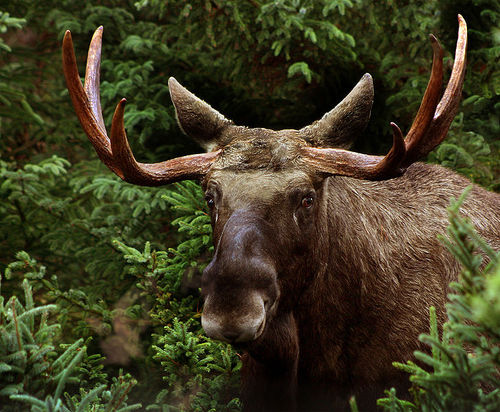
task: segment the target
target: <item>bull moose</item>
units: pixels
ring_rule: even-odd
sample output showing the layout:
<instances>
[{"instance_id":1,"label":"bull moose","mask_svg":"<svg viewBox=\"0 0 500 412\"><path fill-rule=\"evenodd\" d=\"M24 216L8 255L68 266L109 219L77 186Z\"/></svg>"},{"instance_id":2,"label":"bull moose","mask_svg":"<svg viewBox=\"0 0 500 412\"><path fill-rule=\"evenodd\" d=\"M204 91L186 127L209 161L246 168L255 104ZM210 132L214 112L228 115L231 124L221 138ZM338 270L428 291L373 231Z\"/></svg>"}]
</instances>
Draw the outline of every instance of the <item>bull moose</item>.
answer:
<instances>
[{"instance_id":1,"label":"bull moose","mask_svg":"<svg viewBox=\"0 0 500 412\"><path fill-rule=\"evenodd\" d=\"M355 395L362 406L372 409L383 388L394 386L402 391L408 385L406 376L392 366L392 362L411 359L416 349L423 349L417 335L428 330L428 307L434 305L440 324L446 319L445 306L450 282L457 279L459 266L437 237L447 228L447 207L451 198L459 196L470 181L442 167L418 162L443 140L458 109L465 72L467 33L465 20L459 15L459 31L452 74L442 95L443 50L432 34L433 61L430 78L418 113L405 139L399 127L392 122L393 146L386 156L367 155L346 150L367 124L373 100L373 80L368 73L336 107L314 123L299 130L274 130L237 126L170 77L168 84L180 127L207 151L152 164L136 162L128 143L123 121L125 98L118 103L108 138L101 111L99 85L102 27L95 32L89 50L84 87L79 76L70 31L66 32L63 43L63 65L69 91L79 120L101 160L123 180L137 185L156 186L186 179L200 179L211 216L215 254L202 275L203 314L201 323L208 337L232 343L243 351L242 396L246 410L335 410L344 408L348 397ZM480 233L495 249L500 248L500 196L475 185L462 206L462 213L470 219Z\"/></svg>"}]
</instances>

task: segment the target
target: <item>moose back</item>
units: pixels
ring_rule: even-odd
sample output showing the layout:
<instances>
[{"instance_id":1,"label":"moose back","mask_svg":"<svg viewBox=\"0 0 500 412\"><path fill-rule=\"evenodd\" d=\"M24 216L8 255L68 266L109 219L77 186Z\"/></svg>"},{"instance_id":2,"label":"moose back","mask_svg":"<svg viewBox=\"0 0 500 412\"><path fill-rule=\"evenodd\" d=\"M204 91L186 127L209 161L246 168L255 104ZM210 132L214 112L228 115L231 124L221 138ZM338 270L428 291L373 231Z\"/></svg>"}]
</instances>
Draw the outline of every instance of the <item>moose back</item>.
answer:
<instances>
[{"instance_id":1,"label":"moose back","mask_svg":"<svg viewBox=\"0 0 500 412\"><path fill-rule=\"evenodd\" d=\"M246 410L335 410L345 408L347 399L354 394L362 408L372 408L384 388L394 386L401 391L407 387L407 377L392 366L392 362L412 359L414 349L423 350L417 336L428 330L428 307L435 306L439 322L444 322L449 281L456 280L460 267L438 239L447 226L447 207L452 197L458 197L471 182L444 168L417 162L444 139L458 108L465 73L466 23L459 15L459 32L452 74L442 95L443 52L436 38L430 36L434 54L429 83L413 124L405 137L393 122L393 147L386 156L367 155L345 150L368 123L373 99L373 78L366 73L346 98L320 120L299 130L273 130L237 126L171 78L168 85L181 129L206 149L205 153L181 157L154 164L137 163L129 147L123 123L125 99L118 103L108 138L100 107L99 85L102 27L97 30L90 45L84 87L80 81L70 33L66 33L63 44L63 64L68 87L79 120L102 161L126 182L153 187L184 179L200 179L212 220L215 255L202 275L202 293L205 299L202 324L208 336L234 344L244 352L242 396ZM461 209L492 247L500 249L500 197L475 185Z\"/></svg>"}]
</instances>

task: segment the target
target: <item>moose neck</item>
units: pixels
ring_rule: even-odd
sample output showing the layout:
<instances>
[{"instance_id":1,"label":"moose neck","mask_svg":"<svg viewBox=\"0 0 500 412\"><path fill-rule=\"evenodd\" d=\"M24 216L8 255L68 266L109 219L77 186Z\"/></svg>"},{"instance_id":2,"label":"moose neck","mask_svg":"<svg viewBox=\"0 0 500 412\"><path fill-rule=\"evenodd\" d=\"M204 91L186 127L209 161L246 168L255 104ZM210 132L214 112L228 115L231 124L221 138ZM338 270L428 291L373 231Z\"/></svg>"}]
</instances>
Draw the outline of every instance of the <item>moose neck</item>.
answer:
<instances>
[{"instance_id":1,"label":"moose neck","mask_svg":"<svg viewBox=\"0 0 500 412\"><path fill-rule=\"evenodd\" d=\"M458 197L468 182L461 177L453 192L445 188L451 175L445 169L416 163L401 177L381 182L372 182L342 177L327 178L323 188L323 202L324 216L318 229L324 243L317 254L316 271L314 277L303 290L294 313L296 319L301 351L300 363L307 369L307 364L319 365L315 370L307 372L312 380L333 380L339 382L352 382L363 364L376 375L391 369L390 358L411 359L412 353L398 353L398 348L391 348L385 339L395 326L422 331L428 330L428 306L438 306L438 319L445 319L444 305L448 283L456 277L459 268L436 235L445 233L447 221L446 208L451 197ZM401 307L417 300L423 312L413 319L401 318L402 325L394 325L394 319L402 315ZM382 358L386 347L388 369L371 367L369 357L378 352L378 359ZM433 301L426 301L422 292L427 289L442 290L440 295L434 292ZM364 348L365 360L355 356L360 346ZM417 341L418 333L411 332L408 337ZM448 271L441 271L443 266L449 267ZM435 190L442 185L443 191Z\"/></svg>"}]
</instances>

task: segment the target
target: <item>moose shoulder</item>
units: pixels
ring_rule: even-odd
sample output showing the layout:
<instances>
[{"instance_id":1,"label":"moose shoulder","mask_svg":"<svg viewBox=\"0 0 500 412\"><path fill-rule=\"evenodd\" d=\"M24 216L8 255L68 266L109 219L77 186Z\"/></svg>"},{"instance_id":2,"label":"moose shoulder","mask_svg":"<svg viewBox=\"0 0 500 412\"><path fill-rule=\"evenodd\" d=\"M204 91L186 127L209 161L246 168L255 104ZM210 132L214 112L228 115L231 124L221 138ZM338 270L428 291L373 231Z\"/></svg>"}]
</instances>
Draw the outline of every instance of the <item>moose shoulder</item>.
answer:
<instances>
[{"instance_id":1,"label":"moose shoulder","mask_svg":"<svg viewBox=\"0 0 500 412\"><path fill-rule=\"evenodd\" d=\"M68 87L79 120L102 161L123 180L140 185L155 186L185 179L201 179L211 216L215 254L202 276L202 291L205 301L201 323L208 336L234 344L244 351L242 394L246 410L333 410L345 408L347 399L355 394L362 407L373 408L384 387L406 388L407 378L392 366L392 362L409 360L420 346L417 335L428 330L428 307L435 306L440 324L444 321L449 282L456 279L460 268L436 237L447 228L447 207L452 197L458 197L471 182L444 168L416 162L443 141L459 103L465 71L466 23L459 15L459 31L453 72L442 96L442 49L434 36L430 36L434 53L431 77L420 108L406 139L393 122L393 147L385 157L361 154L345 150L368 122L373 99L372 78L366 73L347 97L320 120L300 130L251 129L235 125L171 78L168 82L180 127L208 152L151 164L137 163L129 147L123 123L125 100L118 103L108 138L100 109L99 80L102 28L97 29L90 46L84 87L80 81L70 33L66 33L63 44L63 64ZM493 248L500 249L500 197L475 185L461 209Z\"/></svg>"}]
</instances>

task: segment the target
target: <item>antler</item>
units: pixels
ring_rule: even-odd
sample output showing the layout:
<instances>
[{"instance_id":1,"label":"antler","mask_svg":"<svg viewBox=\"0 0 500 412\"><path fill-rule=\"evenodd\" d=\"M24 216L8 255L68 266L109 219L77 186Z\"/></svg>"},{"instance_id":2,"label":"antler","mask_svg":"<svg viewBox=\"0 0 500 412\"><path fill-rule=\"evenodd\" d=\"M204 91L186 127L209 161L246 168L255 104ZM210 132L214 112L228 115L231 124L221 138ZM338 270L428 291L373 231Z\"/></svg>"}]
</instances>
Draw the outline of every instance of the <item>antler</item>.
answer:
<instances>
[{"instance_id":1,"label":"antler","mask_svg":"<svg viewBox=\"0 0 500 412\"><path fill-rule=\"evenodd\" d=\"M390 151L385 157L368 155L337 149L328 149L309 147L302 147L302 154L306 162L321 172L348 176L372 180L384 179L400 175L406 168L419 159L425 156L444 140L450 125L458 109L464 80L466 64L467 26L462 16L458 14L459 30L454 63L451 76L442 98L438 103L442 82L443 71L442 67L443 51L437 39L431 34L430 38L433 49L433 61L431 76L415 119L404 141L400 128L395 123L391 123L393 130L393 146Z\"/></svg>"},{"instance_id":2,"label":"antler","mask_svg":"<svg viewBox=\"0 0 500 412\"><path fill-rule=\"evenodd\" d=\"M114 173L127 182L145 186L156 186L186 179L196 179L205 175L221 151L186 156L152 164L141 163L136 161L130 148L124 126L124 108L127 100L123 99L118 103L113 117L111 129L111 139L107 134L102 115L99 90L100 82L99 72L101 56L102 34L103 29L101 25L94 34L89 48L84 86L82 86L78 70L70 31L66 31L63 42L63 67L68 89L77 115L84 130L100 158Z\"/></svg>"},{"instance_id":3,"label":"antler","mask_svg":"<svg viewBox=\"0 0 500 412\"><path fill-rule=\"evenodd\" d=\"M467 28L464 18L458 14L459 29L454 62L452 71L449 81L442 98L436 108L437 97L441 88L442 70L442 50L436 38L431 35L434 51L434 58L437 68L433 62L432 74L420 108L405 141L407 153L402 166L406 167L415 161L425 156L443 141L458 110L464 81L466 66ZM439 81L432 78L439 77Z\"/></svg>"}]
</instances>

